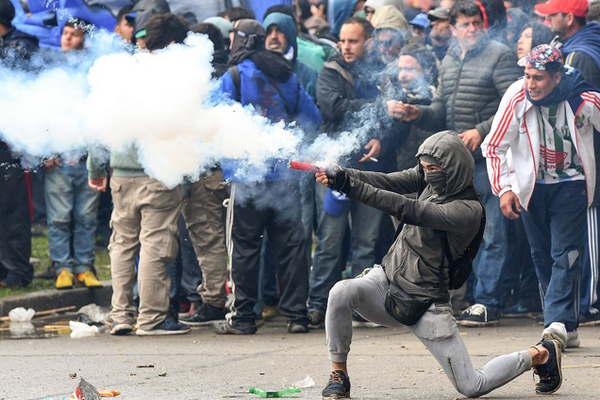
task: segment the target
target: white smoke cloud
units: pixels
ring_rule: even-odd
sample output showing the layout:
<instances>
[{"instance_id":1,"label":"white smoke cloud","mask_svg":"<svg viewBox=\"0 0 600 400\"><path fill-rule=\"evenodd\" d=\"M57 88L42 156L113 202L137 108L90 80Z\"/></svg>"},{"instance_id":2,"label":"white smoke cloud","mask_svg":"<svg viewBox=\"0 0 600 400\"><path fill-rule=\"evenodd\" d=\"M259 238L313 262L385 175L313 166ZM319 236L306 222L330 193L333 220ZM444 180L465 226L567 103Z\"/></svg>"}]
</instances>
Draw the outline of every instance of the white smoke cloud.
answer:
<instances>
[{"instance_id":1,"label":"white smoke cloud","mask_svg":"<svg viewBox=\"0 0 600 400\"><path fill-rule=\"evenodd\" d=\"M266 172L268 165L266 161L272 158L288 158L296 154L302 139L302 132L285 128L283 123L273 124L267 119L236 103L227 103L216 96L216 81L211 80L212 43L203 35L190 35L184 45L173 44L166 49L152 53L138 52L134 54L115 46L113 37L97 33L86 53L86 61L77 68L61 65L47 68L39 74L20 73L0 69L0 135L17 151L40 157L72 152L99 145L113 151L120 151L132 145L137 147L140 161L149 175L172 187L179 183L186 176L195 177L204 169L223 159L244 159L244 173L248 179L259 179Z\"/></svg>"}]
</instances>

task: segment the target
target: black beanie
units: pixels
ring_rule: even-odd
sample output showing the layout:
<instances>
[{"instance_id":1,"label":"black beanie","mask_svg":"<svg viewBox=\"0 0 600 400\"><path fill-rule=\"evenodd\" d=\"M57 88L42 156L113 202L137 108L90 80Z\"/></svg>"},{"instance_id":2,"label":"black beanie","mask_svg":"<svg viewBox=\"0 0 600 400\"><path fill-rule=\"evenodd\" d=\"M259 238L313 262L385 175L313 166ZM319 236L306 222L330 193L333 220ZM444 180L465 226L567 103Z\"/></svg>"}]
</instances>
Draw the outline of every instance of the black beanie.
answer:
<instances>
[{"instance_id":1,"label":"black beanie","mask_svg":"<svg viewBox=\"0 0 600 400\"><path fill-rule=\"evenodd\" d=\"M0 0L0 24L10 27L15 16L15 9L12 3L8 0Z\"/></svg>"}]
</instances>

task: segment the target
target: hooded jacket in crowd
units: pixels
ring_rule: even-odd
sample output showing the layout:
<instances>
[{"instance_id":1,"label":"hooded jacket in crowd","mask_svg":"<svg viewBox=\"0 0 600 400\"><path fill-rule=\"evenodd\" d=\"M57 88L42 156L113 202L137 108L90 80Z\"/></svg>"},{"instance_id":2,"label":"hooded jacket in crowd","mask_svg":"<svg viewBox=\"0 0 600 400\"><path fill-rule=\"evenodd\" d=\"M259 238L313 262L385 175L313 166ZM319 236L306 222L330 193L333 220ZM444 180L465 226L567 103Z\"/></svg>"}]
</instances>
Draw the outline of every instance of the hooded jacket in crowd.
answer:
<instances>
[{"instance_id":1,"label":"hooded jacket in crowd","mask_svg":"<svg viewBox=\"0 0 600 400\"><path fill-rule=\"evenodd\" d=\"M452 44L442 62L438 97L433 102L430 106L422 107L422 114L417 123L422 126L431 130L449 129L460 133L466 130L476 128L483 139L488 134L502 97L507 88L521 76L521 71L517 64L515 53L506 46L484 35L476 46L467 52L461 60L461 49L456 41ZM481 158L480 151L476 150L476 158Z\"/></svg>"},{"instance_id":2,"label":"hooded jacket in crowd","mask_svg":"<svg viewBox=\"0 0 600 400\"><path fill-rule=\"evenodd\" d=\"M600 88L600 23L596 22L590 22L572 36L566 40L561 48L561 51L565 57L565 63L572 66L581 72L586 81L596 88Z\"/></svg>"},{"instance_id":3,"label":"hooded jacket in crowd","mask_svg":"<svg viewBox=\"0 0 600 400\"><path fill-rule=\"evenodd\" d=\"M267 15L263 22L263 26L268 33L271 25L276 25L281 32L283 32L288 43L288 48L284 53L284 57L289 60L292 64L293 71L304 88L310 96L314 99L316 94L316 85L318 74L316 70L308 66L298 59L298 44L296 27L293 18L286 14L277 12L274 12Z\"/></svg>"},{"instance_id":4,"label":"hooded jacket in crowd","mask_svg":"<svg viewBox=\"0 0 600 400\"><path fill-rule=\"evenodd\" d=\"M316 131L321 123L321 115L313 100L305 90L292 70L292 64L279 53L264 49L264 30L258 22L246 19L238 21L237 30L232 46L230 56L230 64L235 67L239 73L239 86L234 80L231 69L221 78L221 92L228 97L244 105L253 105L258 113L268 118L273 122L284 121L288 122L295 121L306 132L311 133ZM278 168L266 177L267 180L279 179ZM225 173L228 168L224 166Z\"/></svg>"},{"instance_id":5,"label":"hooded jacket in crowd","mask_svg":"<svg viewBox=\"0 0 600 400\"><path fill-rule=\"evenodd\" d=\"M346 169L347 178L342 190L351 198L378 209L398 218L405 225L382 261L388 280L402 289L414 299L444 303L449 301L448 287L449 283L448 264L444 254L443 240L447 240L452 259L458 259L472 241L479 230L483 209L473 188L474 159L462 142L455 134L446 131L437 133L425 140L419 149L417 157L425 156L435 159L443 169L444 182L437 194L427 182L420 166L407 170L386 174ZM419 194L416 200L405 195Z\"/></svg>"}]
</instances>

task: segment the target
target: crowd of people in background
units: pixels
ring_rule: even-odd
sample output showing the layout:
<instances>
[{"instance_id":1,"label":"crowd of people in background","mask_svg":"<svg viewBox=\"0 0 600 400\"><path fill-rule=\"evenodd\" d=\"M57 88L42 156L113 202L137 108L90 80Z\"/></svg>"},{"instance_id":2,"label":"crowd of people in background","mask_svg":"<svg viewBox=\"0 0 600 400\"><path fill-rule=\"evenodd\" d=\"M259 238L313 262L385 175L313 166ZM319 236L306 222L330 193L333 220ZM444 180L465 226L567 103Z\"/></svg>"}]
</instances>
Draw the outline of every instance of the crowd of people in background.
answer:
<instances>
[{"instance_id":1,"label":"crowd of people in background","mask_svg":"<svg viewBox=\"0 0 600 400\"><path fill-rule=\"evenodd\" d=\"M475 159L474 187L485 209L487 224L469 281L452 294L451 303L460 326L489 326L499 323L502 317L541 313L545 329L556 333L568 348L579 346L578 325L600 323L598 296L599 258L598 171L600 99L583 94L573 110L561 104L574 98L562 86L573 81L578 94L600 88L600 31L598 2L583 0L513 1L491 0L312 0L261 2L260 15L250 6L223 7L218 14L199 22L193 14L175 15L166 0L140 0L118 12L115 32L136 51L157 51L184 40L189 32L207 35L214 47L213 78L219 81L219 91L230 101L250 106L271 121L297 124L310 140L323 133L335 139L347 132L359 132L364 141L339 164L362 171L392 172L416 167L416 150L429 137L442 130L454 131ZM105 156L94 152L53 155L30 171L5 142L0 142L0 287L24 287L32 283L31 236L41 222L47 225L50 266L39 277L54 280L57 289L101 286L94 269L96 244L109 245L112 285L111 334L163 335L189 333L190 327L212 324L220 334L254 334L262 322L280 314L287 318L290 334L324 326L330 289L340 280L358 276L364 268L379 264L400 231L402 221L315 182L313 175L288 171L287 165L274 163L261 183L251 183L237 177L231 165L215 165L197 179L170 189L146 173L134 147ZM10 0L0 0L0 64L21 69L38 49L37 39L12 27L15 10ZM59 49L67 60L70 53L85 50L90 23L75 17L63 26ZM515 108L526 96L516 82L523 78L538 83L539 99L528 93L531 109ZM535 71L561 75L563 84L544 85L550 78ZM579 117L580 104L592 103L588 117ZM539 68L529 71L523 59L538 60ZM368 323L356 312L352 317L356 325ZM577 143L578 131L588 133L583 144ZM523 140L531 134L537 138L534 144Z\"/></svg>"}]
</instances>

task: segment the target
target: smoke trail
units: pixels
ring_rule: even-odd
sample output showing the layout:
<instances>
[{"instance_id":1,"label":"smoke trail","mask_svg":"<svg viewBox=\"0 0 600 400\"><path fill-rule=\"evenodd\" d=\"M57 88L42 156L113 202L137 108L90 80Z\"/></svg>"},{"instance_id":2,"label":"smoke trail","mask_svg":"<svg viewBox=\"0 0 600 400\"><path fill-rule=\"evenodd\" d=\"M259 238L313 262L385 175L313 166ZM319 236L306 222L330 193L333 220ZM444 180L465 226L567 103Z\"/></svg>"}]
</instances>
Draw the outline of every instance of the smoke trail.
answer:
<instances>
[{"instance_id":1,"label":"smoke trail","mask_svg":"<svg viewBox=\"0 0 600 400\"><path fill-rule=\"evenodd\" d=\"M172 187L179 183L185 176L194 177L221 159L243 159L245 168L242 172L246 178L257 180L267 171L267 160L274 158L288 158L296 153L303 134L297 129L286 129L283 123L273 124L267 119L236 103L226 102L216 94L216 81L211 80L212 43L203 35L189 35L184 46L175 44L161 51L131 53L114 45L111 35L98 33L92 40L92 46L77 56L82 57L76 69L69 65L50 66L38 74L0 70L0 87L4 88L0 101L0 131L3 138L16 151L40 157L79 151L98 146L114 151L120 151L130 146L137 146L140 161L149 175Z\"/></svg>"}]
</instances>

